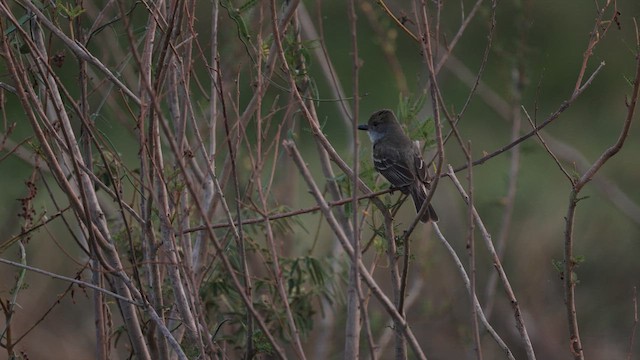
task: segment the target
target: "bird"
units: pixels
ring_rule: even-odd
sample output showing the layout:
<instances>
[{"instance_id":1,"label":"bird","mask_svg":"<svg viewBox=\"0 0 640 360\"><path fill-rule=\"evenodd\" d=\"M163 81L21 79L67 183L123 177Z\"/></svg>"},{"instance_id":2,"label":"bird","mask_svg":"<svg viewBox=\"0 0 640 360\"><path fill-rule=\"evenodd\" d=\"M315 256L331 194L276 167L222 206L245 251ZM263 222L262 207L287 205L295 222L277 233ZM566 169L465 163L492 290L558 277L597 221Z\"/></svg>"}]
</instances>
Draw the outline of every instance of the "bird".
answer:
<instances>
[{"instance_id":1,"label":"bird","mask_svg":"<svg viewBox=\"0 0 640 360\"><path fill-rule=\"evenodd\" d=\"M373 163L376 170L391 184L392 188L398 189L405 194L410 194L418 213L427 197L427 192L430 187L430 181L426 164L417 145L404 132L394 113L388 109L382 109L372 114L367 123L358 125L358 129L366 131L372 143L373 151ZM428 208L420 220L425 223L430 221L437 222L438 216L430 203Z\"/></svg>"}]
</instances>

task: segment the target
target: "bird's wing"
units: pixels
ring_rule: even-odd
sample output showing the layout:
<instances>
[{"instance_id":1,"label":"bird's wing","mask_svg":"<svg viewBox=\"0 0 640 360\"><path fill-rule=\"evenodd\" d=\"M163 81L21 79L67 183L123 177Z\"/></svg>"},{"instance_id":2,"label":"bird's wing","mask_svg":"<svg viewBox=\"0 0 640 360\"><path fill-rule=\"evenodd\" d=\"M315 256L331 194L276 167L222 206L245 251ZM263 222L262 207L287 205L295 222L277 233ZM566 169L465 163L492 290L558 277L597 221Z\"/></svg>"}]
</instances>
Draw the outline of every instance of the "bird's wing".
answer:
<instances>
[{"instance_id":1,"label":"bird's wing","mask_svg":"<svg viewBox=\"0 0 640 360\"><path fill-rule=\"evenodd\" d=\"M390 151L386 151L382 154L374 148L374 166L378 172L384 176L389 181L393 187L401 189L413 184L415 180L414 174L409 167L406 160L399 152L394 150Z\"/></svg>"},{"instance_id":2,"label":"bird's wing","mask_svg":"<svg viewBox=\"0 0 640 360\"><path fill-rule=\"evenodd\" d=\"M415 173L417 177L422 183L426 184L430 183L429 182L428 166L427 165L418 151L416 151L414 155L414 161Z\"/></svg>"}]
</instances>

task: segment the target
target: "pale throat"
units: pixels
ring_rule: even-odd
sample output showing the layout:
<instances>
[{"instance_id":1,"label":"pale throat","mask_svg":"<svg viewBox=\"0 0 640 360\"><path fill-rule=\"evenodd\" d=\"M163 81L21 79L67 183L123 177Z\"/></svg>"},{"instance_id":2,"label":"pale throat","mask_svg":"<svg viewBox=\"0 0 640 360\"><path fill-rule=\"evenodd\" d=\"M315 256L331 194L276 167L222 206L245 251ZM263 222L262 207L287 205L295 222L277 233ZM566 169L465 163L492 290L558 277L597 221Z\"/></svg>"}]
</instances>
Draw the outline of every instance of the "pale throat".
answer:
<instances>
[{"instance_id":1,"label":"pale throat","mask_svg":"<svg viewBox=\"0 0 640 360\"><path fill-rule=\"evenodd\" d=\"M367 131L369 137L372 143L376 143L376 142L384 137L384 134L380 132L374 131Z\"/></svg>"}]
</instances>

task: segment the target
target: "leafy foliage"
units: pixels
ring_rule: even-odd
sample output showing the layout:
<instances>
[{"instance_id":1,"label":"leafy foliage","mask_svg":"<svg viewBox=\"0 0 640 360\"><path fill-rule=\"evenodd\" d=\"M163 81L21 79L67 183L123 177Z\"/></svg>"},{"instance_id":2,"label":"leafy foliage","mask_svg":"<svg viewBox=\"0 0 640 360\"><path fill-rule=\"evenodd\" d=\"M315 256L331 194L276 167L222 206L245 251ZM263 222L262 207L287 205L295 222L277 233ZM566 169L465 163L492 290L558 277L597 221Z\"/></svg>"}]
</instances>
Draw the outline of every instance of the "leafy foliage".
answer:
<instances>
[{"instance_id":1,"label":"leafy foliage","mask_svg":"<svg viewBox=\"0 0 640 360\"><path fill-rule=\"evenodd\" d=\"M296 325L302 336L306 337L313 328L317 309L319 304L324 301L330 304L334 303L338 294L339 279L333 271L330 259L320 259L309 256L293 258L278 258L282 271L282 281L286 284L287 294L287 301L291 309ZM224 341L235 344L238 349L243 349L246 334L245 313L240 296L229 282L229 277L217 271L210 276L201 289L201 294L209 316L227 319L226 327L233 327L238 330L224 337ZM281 298L271 276L254 278L253 305L266 315L269 328L282 339L290 339L287 324L286 314L281 305ZM263 343L264 347L261 352L269 354L267 343ZM259 341L261 339L259 334L254 334Z\"/></svg>"}]
</instances>

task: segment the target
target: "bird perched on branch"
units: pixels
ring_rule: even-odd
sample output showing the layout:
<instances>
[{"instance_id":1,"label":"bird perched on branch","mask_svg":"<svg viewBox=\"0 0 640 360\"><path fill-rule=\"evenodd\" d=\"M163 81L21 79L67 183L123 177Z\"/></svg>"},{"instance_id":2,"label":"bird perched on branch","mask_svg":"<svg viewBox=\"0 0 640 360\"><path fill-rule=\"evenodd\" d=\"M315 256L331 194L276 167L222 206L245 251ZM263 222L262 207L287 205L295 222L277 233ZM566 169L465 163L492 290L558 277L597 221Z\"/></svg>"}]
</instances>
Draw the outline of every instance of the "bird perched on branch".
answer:
<instances>
[{"instance_id":1,"label":"bird perched on branch","mask_svg":"<svg viewBox=\"0 0 640 360\"><path fill-rule=\"evenodd\" d=\"M387 179L393 188L399 189L403 194L410 194L418 213L427 197L427 191L430 187L427 165L424 161L418 148L404 132L392 110L384 109L373 113L367 123L359 125L358 129L367 131L373 146L373 162L375 169ZM420 220L425 223L429 221L438 221L438 216L430 203L428 208Z\"/></svg>"}]
</instances>

